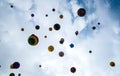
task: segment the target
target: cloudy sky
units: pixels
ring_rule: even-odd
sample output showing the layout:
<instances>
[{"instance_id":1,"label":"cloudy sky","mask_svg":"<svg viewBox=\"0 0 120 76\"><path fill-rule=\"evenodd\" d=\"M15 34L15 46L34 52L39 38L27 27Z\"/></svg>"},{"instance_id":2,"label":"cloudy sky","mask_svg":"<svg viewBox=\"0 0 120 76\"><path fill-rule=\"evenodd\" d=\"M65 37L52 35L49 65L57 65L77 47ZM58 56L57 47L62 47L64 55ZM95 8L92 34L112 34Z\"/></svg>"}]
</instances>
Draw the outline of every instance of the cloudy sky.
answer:
<instances>
[{"instance_id":1,"label":"cloudy sky","mask_svg":"<svg viewBox=\"0 0 120 76\"><path fill-rule=\"evenodd\" d=\"M120 76L120 20L120 0L0 0L0 76L10 76L11 73L13 73L17 76L21 73L21 76ZM29 44L28 39L34 34L34 38L38 37L38 42L34 46ZM9 66L15 62L19 62L21 66L17 69L11 69ZM86 13L82 17L78 15L78 11L82 7ZM55 24L59 24L60 26L59 30L55 30ZM49 46L53 46L53 51L49 52ZM58 53L62 51L65 54L61 57ZM60 42L61 38L63 38L65 43L61 44ZM38 24L39 28L37 30L36 27ZM76 30L79 33L76 36ZM53 28L50 32L49 28ZM37 41L37 39L34 40Z\"/></svg>"}]
</instances>

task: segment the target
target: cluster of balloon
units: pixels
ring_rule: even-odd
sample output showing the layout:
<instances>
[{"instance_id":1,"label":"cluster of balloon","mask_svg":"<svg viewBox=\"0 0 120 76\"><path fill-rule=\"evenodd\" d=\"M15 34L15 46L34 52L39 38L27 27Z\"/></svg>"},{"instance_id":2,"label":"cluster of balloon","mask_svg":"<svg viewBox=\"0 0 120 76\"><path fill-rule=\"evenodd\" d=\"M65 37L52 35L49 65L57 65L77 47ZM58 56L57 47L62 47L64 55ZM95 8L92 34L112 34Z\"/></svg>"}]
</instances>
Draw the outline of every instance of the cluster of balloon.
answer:
<instances>
[{"instance_id":1,"label":"cluster of balloon","mask_svg":"<svg viewBox=\"0 0 120 76\"><path fill-rule=\"evenodd\" d=\"M30 35L28 39L28 43L33 46L37 45L39 41L39 39L35 34L31 34L33 35ZM84 17L86 14L86 10L83 8L79 8L77 11L77 15L80 17ZM61 27L60 24L56 23L57 24L54 24L53 28L51 27L50 26L48 30L51 31L52 31L54 27L54 30L58 31L58 29L59 31ZM17 62L16 62L11 65L11 69L16 69L20 67L20 64ZM52 45L48 46L48 50L49 52L53 52L54 51L54 47L55 46ZM76 68L75 67L71 67L70 70L73 74L74 73L76 72ZM64 55L64 52L62 51L61 51L57 54L61 57L65 56ZM61 38L59 42L61 44L63 44L65 40L63 39L65 38ZM112 62L110 62L110 66L113 67L115 66L115 64L112 60ZM63 13L62 15L61 13L59 16L60 19L63 19L64 17ZM37 24L35 27L36 30L39 30L40 28L39 24L38 26ZM74 44L72 43L68 46L70 46L70 48L74 48ZM79 33L78 29L76 32L75 30L75 32L76 37ZM15 76L15 74L13 73L11 73L10 76ZM54 8L51 10L54 12L57 10ZM95 30L96 28L96 26L93 26L92 29ZM31 16L32 17L36 16L32 13ZM24 28L21 28L21 31L24 31ZM90 51L89 49L89 53L92 53L91 49ZM47 17L48 17L48 14L44 15ZM46 34L44 37L45 38L47 38ZM11 8L13 8L13 5L11 5ZM39 67L42 67L42 65L39 65ZM99 25L100 25L99 21L98 24Z\"/></svg>"}]
</instances>

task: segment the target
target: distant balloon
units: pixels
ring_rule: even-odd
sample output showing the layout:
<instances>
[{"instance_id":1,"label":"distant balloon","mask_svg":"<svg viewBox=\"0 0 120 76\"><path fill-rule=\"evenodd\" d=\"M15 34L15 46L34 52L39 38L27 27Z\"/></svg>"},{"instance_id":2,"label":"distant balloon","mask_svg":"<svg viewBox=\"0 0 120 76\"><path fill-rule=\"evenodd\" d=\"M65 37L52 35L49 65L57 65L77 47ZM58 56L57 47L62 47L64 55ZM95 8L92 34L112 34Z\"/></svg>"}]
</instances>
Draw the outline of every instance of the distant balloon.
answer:
<instances>
[{"instance_id":1,"label":"distant balloon","mask_svg":"<svg viewBox=\"0 0 120 76\"><path fill-rule=\"evenodd\" d=\"M97 28L94 26L91 28L94 30Z\"/></svg>"},{"instance_id":2,"label":"distant balloon","mask_svg":"<svg viewBox=\"0 0 120 76\"><path fill-rule=\"evenodd\" d=\"M20 67L20 63L18 62L14 62L13 65L14 68L17 69Z\"/></svg>"},{"instance_id":3,"label":"distant balloon","mask_svg":"<svg viewBox=\"0 0 120 76\"><path fill-rule=\"evenodd\" d=\"M44 37L45 38L47 38L46 34Z\"/></svg>"},{"instance_id":4,"label":"distant balloon","mask_svg":"<svg viewBox=\"0 0 120 76\"><path fill-rule=\"evenodd\" d=\"M19 76L21 76L20 72L18 75Z\"/></svg>"},{"instance_id":5,"label":"distant balloon","mask_svg":"<svg viewBox=\"0 0 120 76\"><path fill-rule=\"evenodd\" d=\"M52 27L49 27L49 31L52 31Z\"/></svg>"},{"instance_id":6,"label":"distant balloon","mask_svg":"<svg viewBox=\"0 0 120 76\"><path fill-rule=\"evenodd\" d=\"M53 52L54 50L54 48L51 44L48 48L49 53L50 52Z\"/></svg>"},{"instance_id":7,"label":"distant balloon","mask_svg":"<svg viewBox=\"0 0 120 76\"><path fill-rule=\"evenodd\" d=\"M70 45L71 48L74 48L74 44L72 42Z\"/></svg>"},{"instance_id":8,"label":"distant balloon","mask_svg":"<svg viewBox=\"0 0 120 76\"><path fill-rule=\"evenodd\" d=\"M11 67L9 68L14 69L18 69L20 67L20 63L19 62L15 62L9 66Z\"/></svg>"},{"instance_id":9,"label":"distant balloon","mask_svg":"<svg viewBox=\"0 0 120 76\"><path fill-rule=\"evenodd\" d=\"M75 33L76 37L79 33L77 30Z\"/></svg>"},{"instance_id":10,"label":"distant balloon","mask_svg":"<svg viewBox=\"0 0 120 76\"><path fill-rule=\"evenodd\" d=\"M15 6L11 5L9 6L12 8Z\"/></svg>"},{"instance_id":11,"label":"distant balloon","mask_svg":"<svg viewBox=\"0 0 120 76\"><path fill-rule=\"evenodd\" d=\"M64 56L64 52L62 51L60 51L59 54L60 57L63 57Z\"/></svg>"},{"instance_id":12,"label":"distant balloon","mask_svg":"<svg viewBox=\"0 0 120 76\"><path fill-rule=\"evenodd\" d=\"M39 65L40 69L42 66L43 65Z\"/></svg>"},{"instance_id":13,"label":"distant balloon","mask_svg":"<svg viewBox=\"0 0 120 76\"><path fill-rule=\"evenodd\" d=\"M24 31L24 28L21 28L21 31Z\"/></svg>"},{"instance_id":14,"label":"distant balloon","mask_svg":"<svg viewBox=\"0 0 120 76\"><path fill-rule=\"evenodd\" d=\"M75 67L71 67L70 71L73 73L77 72L76 71L76 68Z\"/></svg>"},{"instance_id":15,"label":"distant balloon","mask_svg":"<svg viewBox=\"0 0 120 76\"><path fill-rule=\"evenodd\" d=\"M60 30L61 27L60 26L57 22L54 26L54 28L56 31Z\"/></svg>"},{"instance_id":16,"label":"distant balloon","mask_svg":"<svg viewBox=\"0 0 120 76\"><path fill-rule=\"evenodd\" d=\"M90 51L89 49L89 53L92 53L91 49Z\"/></svg>"},{"instance_id":17,"label":"distant balloon","mask_svg":"<svg viewBox=\"0 0 120 76\"><path fill-rule=\"evenodd\" d=\"M110 64L111 67L115 67L115 62L111 61Z\"/></svg>"},{"instance_id":18,"label":"distant balloon","mask_svg":"<svg viewBox=\"0 0 120 76\"><path fill-rule=\"evenodd\" d=\"M15 74L14 73L10 73L10 75L8 76L15 76Z\"/></svg>"},{"instance_id":19,"label":"distant balloon","mask_svg":"<svg viewBox=\"0 0 120 76\"><path fill-rule=\"evenodd\" d=\"M48 14L44 15L47 17L48 17Z\"/></svg>"},{"instance_id":20,"label":"distant balloon","mask_svg":"<svg viewBox=\"0 0 120 76\"><path fill-rule=\"evenodd\" d=\"M78 16L82 17L85 16L86 12L87 11L83 8L79 8L77 12Z\"/></svg>"},{"instance_id":21,"label":"distant balloon","mask_svg":"<svg viewBox=\"0 0 120 76\"><path fill-rule=\"evenodd\" d=\"M98 25L100 25L100 22L98 22Z\"/></svg>"},{"instance_id":22,"label":"distant balloon","mask_svg":"<svg viewBox=\"0 0 120 76\"><path fill-rule=\"evenodd\" d=\"M36 35L32 34L33 35L29 36L28 41L29 44L33 46L37 45L39 41L38 37Z\"/></svg>"},{"instance_id":23,"label":"distant balloon","mask_svg":"<svg viewBox=\"0 0 120 76\"><path fill-rule=\"evenodd\" d=\"M32 12L31 17L34 17L34 14Z\"/></svg>"},{"instance_id":24,"label":"distant balloon","mask_svg":"<svg viewBox=\"0 0 120 76\"><path fill-rule=\"evenodd\" d=\"M58 17L61 19L63 19L64 16L62 14Z\"/></svg>"},{"instance_id":25,"label":"distant balloon","mask_svg":"<svg viewBox=\"0 0 120 76\"><path fill-rule=\"evenodd\" d=\"M52 11L55 12L55 8L53 8Z\"/></svg>"},{"instance_id":26,"label":"distant balloon","mask_svg":"<svg viewBox=\"0 0 120 76\"><path fill-rule=\"evenodd\" d=\"M64 42L64 38L61 38L59 42L61 44L65 43Z\"/></svg>"},{"instance_id":27,"label":"distant balloon","mask_svg":"<svg viewBox=\"0 0 120 76\"><path fill-rule=\"evenodd\" d=\"M35 27L36 30L39 30L40 28L39 24L38 26L37 24Z\"/></svg>"}]
</instances>

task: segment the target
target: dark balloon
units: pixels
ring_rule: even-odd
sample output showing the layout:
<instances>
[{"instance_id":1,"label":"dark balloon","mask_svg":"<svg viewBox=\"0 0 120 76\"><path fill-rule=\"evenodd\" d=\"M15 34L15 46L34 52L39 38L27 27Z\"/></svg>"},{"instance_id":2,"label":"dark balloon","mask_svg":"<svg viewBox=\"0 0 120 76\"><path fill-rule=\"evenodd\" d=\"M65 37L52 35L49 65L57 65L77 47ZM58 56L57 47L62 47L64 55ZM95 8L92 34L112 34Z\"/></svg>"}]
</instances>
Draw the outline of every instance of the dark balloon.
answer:
<instances>
[{"instance_id":1,"label":"dark balloon","mask_svg":"<svg viewBox=\"0 0 120 76\"><path fill-rule=\"evenodd\" d=\"M53 52L54 50L54 46L50 45L48 48L49 53L50 52Z\"/></svg>"},{"instance_id":2,"label":"dark balloon","mask_svg":"<svg viewBox=\"0 0 120 76\"><path fill-rule=\"evenodd\" d=\"M54 27L54 29L57 31L61 29L59 28L61 28L59 24L55 24Z\"/></svg>"},{"instance_id":3,"label":"dark balloon","mask_svg":"<svg viewBox=\"0 0 120 76\"><path fill-rule=\"evenodd\" d=\"M77 30L75 33L76 37L79 33Z\"/></svg>"},{"instance_id":4,"label":"dark balloon","mask_svg":"<svg viewBox=\"0 0 120 76\"><path fill-rule=\"evenodd\" d=\"M58 17L61 19L63 19L64 16L62 14Z\"/></svg>"},{"instance_id":5,"label":"dark balloon","mask_svg":"<svg viewBox=\"0 0 120 76\"><path fill-rule=\"evenodd\" d=\"M15 74L14 73L10 73L10 75L8 76L15 76Z\"/></svg>"},{"instance_id":6,"label":"dark balloon","mask_svg":"<svg viewBox=\"0 0 120 76\"><path fill-rule=\"evenodd\" d=\"M111 61L110 64L111 67L115 67L115 62Z\"/></svg>"},{"instance_id":7,"label":"dark balloon","mask_svg":"<svg viewBox=\"0 0 120 76\"><path fill-rule=\"evenodd\" d=\"M39 24L38 26L37 24L35 27L36 30L39 30L40 28Z\"/></svg>"},{"instance_id":8,"label":"dark balloon","mask_svg":"<svg viewBox=\"0 0 120 76\"><path fill-rule=\"evenodd\" d=\"M55 12L55 8L53 8L52 11Z\"/></svg>"},{"instance_id":9,"label":"dark balloon","mask_svg":"<svg viewBox=\"0 0 120 76\"><path fill-rule=\"evenodd\" d=\"M76 71L76 68L75 67L71 67L70 71L73 73L77 72Z\"/></svg>"},{"instance_id":10,"label":"dark balloon","mask_svg":"<svg viewBox=\"0 0 120 76\"><path fill-rule=\"evenodd\" d=\"M64 42L64 38L61 38L59 42L61 44L65 43Z\"/></svg>"},{"instance_id":11,"label":"dark balloon","mask_svg":"<svg viewBox=\"0 0 120 76\"><path fill-rule=\"evenodd\" d=\"M49 31L52 31L52 27L49 27Z\"/></svg>"},{"instance_id":12,"label":"dark balloon","mask_svg":"<svg viewBox=\"0 0 120 76\"><path fill-rule=\"evenodd\" d=\"M32 34L33 35L29 36L28 41L29 44L33 46L37 45L39 41L38 37L36 35Z\"/></svg>"},{"instance_id":13,"label":"dark balloon","mask_svg":"<svg viewBox=\"0 0 120 76\"><path fill-rule=\"evenodd\" d=\"M90 53L92 53L91 49L89 52Z\"/></svg>"},{"instance_id":14,"label":"dark balloon","mask_svg":"<svg viewBox=\"0 0 120 76\"><path fill-rule=\"evenodd\" d=\"M34 17L34 14L32 12L31 17Z\"/></svg>"},{"instance_id":15,"label":"dark balloon","mask_svg":"<svg viewBox=\"0 0 120 76\"><path fill-rule=\"evenodd\" d=\"M79 8L77 12L78 16L82 17L85 16L86 12L87 11L83 8Z\"/></svg>"},{"instance_id":16,"label":"dark balloon","mask_svg":"<svg viewBox=\"0 0 120 76\"><path fill-rule=\"evenodd\" d=\"M24 31L24 28L21 28L21 31Z\"/></svg>"},{"instance_id":17,"label":"dark balloon","mask_svg":"<svg viewBox=\"0 0 120 76\"><path fill-rule=\"evenodd\" d=\"M71 48L74 48L74 44L72 42L70 45Z\"/></svg>"},{"instance_id":18,"label":"dark balloon","mask_svg":"<svg viewBox=\"0 0 120 76\"><path fill-rule=\"evenodd\" d=\"M97 28L94 26L91 28L94 30Z\"/></svg>"},{"instance_id":19,"label":"dark balloon","mask_svg":"<svg viewBox=\"0 0 120 76\"><path fill-rule=\"evenodd\" d=\"M18 62L14 62L13 65L14 68L17 69L20 67L20 63Z\"/></svg>"},{"instance_id":20,"label":"dark balloon","mask_svg":"<svg viewBox=\"0 0 120 76\"><path fill-rule=\"evenodd\" d=\"M64 52L60 51L59 54L60 57L63 57L64 56Z\"/></svg>"}]
</instances>

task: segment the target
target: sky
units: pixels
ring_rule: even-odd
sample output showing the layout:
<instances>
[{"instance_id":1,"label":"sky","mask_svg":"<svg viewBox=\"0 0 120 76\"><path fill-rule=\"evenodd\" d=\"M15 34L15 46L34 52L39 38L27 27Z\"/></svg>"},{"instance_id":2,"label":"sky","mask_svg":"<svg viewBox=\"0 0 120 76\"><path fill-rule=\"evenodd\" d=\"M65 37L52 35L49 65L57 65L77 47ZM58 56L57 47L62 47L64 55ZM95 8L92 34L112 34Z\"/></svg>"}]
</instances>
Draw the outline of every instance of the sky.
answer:
<instances>
[{"instance_id":1,"label":"sky","mask_svg":"<svg viewBox=\"0 0 120 76\"><path fill-rule=\"evenodd\" d=\"M0 0L0 76L10 76L11 73L13 73L17 76L120 76L120 53L120 12L120 0ZM84 16L78 16L78 10L83 7L86 12ZM16 69L9 68L15 62L20 62L20 67ZM32 37L37 42L32 46L28 40ZM59 28L57 31L55 28L55 24L59 24ZM61 57L58 53L62 51L65 54ZM64 39L64 43L60 44L61 37ZM71 70L73 66L75 68L73 73ZM51 52L49 46L53 46ZM37 30L36 27L38 24L39 28ZM76 31L78 31L78 35L75 34ZM114 66L111 65L111 62L113 62ZM52 29L51 31L49 30L50 26ZM62 15L62 18L59 16ZM41 67L38 66L41 65Z\"/></svg>"}]
</instances>

